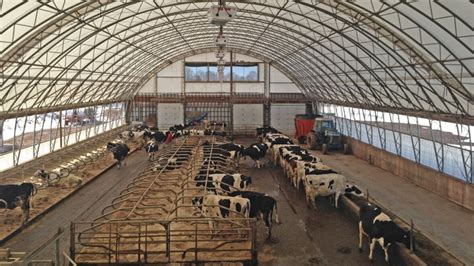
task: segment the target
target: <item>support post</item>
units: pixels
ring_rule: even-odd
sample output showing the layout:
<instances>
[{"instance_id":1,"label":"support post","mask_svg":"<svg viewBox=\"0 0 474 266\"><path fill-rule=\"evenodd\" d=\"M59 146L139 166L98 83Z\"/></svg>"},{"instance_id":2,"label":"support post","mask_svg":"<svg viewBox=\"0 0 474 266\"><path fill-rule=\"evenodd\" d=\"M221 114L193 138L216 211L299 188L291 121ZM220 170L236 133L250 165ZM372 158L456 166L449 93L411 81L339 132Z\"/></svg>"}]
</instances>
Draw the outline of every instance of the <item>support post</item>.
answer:
<instances>
[{"instance_id":1,"label":"support post","mask_svg":"<svg viewBox=\"0 0 474 266\"><path fill-rule=\"evenodd\" d=\"M264 62L264 107L263 113L264 111L263 118L264 126L270 126L271 122L271 115L270 86L271 85L270 78L270 73L271 67L270 63Z\"/></svg>"},{"instance_id":2,"label":"support post","mask_svg":"<svg viewBox=\"0 0 474 266\"><path fill-rule=\"evenodd\" d=\"M55 260L55 265L61 265L60 262L60 244L61 234L63 233L63 229L61 227L59 228L58 229L58 236L55 240L54 248Z\"/></svg>"},{"instance_id":3,"label":"support post","mask_svg":"<svg viewBox=\"0 0 474 266\"><path fill-rule=\"evenodd\" d=\"M70 257L74 262L75 260L75 226L73 222L71 222L70 225L70 248L69 246L70 252Z\"/></svg>"},{"instance_id":4,"label":"support post","mask_svg":"<svg viewBox=\"0 0 474 266\"><path fill-rule=\"evenodd\" d=\"M413 242L414 238L413 234L414 230L414 226L413 219L410 219L410 250L413 254L414 250L414 247Z\"/></svg>"}]
</instances>

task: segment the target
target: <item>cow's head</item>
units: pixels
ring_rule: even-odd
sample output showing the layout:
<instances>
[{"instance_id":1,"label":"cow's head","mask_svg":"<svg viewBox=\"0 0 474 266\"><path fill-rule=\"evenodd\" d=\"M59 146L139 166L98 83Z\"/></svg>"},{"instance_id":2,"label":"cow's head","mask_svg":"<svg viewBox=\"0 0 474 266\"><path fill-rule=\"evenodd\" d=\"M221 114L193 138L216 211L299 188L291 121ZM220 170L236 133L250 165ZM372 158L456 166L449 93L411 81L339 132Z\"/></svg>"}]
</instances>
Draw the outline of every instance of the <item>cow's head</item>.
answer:
<instances>
[{"instance_id":1,"label":"cow's head","mask_svg":"<svg viewBox=\"0 0 474 266\"><path fill-rule=\"evenodd\" d=\"M192 199L192 203L195 207L196 206L200 209L202 209L203 197L195 197Z\"/></svg>"},{"instance_id":2,"label":"cow's head","mask_svg":"<svg viewBox=\"0 0 474 266\"><path fill-rule=\"evenodd\" d=\"M414 235L413 237L411 237L412 233L408 230L403 233L402 238L400 242L404 244L407 249L410 249L411 245L411 240L412 238L413 251L416 251L415 239Z\"/></svg>"},{"instance_id":3,"label":"cow's head","mask_svg":"<svg viewBox=\"0 0 474 266\"><path fill-rule=\"evenodd\" d=\"M110 150L116 147L118 144L113 142L108 142L106 147L107 147L108 150Z\"/></svg>"},{"instance_id":4,"label":"cow's head","mask_svg":"<svg viewBox=\"0 0 474 266\"><path fill-rule=\"evenodd\" d=\"M252 184L252 177L250 176L241 175L241 179L246 185L247 186L251 184Z\"/></svg>"}]
</instances>

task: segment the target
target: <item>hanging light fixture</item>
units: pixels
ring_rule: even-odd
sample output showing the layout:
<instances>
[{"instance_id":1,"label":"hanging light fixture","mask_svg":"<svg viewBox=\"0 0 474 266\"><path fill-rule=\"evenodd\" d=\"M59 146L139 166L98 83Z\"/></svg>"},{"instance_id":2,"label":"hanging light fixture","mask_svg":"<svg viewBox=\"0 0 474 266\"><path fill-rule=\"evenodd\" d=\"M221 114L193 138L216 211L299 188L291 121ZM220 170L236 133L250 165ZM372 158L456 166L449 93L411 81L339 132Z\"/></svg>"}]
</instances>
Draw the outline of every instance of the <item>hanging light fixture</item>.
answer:
<instances>
[{"instance_id":1,"label":"hanging light fixture","mask_svg":"<svg viewBox=\"0 0 474 266\"><path fill-rule=\"evenodd\" d=\"M217 59L217 67L219 80L222 84L224 78L225 60L224 61L225 53L225 48L227 44L227 39L223 32L223 27L226 23L231 21L236 15L237 9L233 7L227 7L224 0L220 0L218 5L213 6L209 9L208 14L208 19L211 24L219 26L219 32L217 36L214 41L217 48L215 55Z\"/></svg>"}]
</instances>

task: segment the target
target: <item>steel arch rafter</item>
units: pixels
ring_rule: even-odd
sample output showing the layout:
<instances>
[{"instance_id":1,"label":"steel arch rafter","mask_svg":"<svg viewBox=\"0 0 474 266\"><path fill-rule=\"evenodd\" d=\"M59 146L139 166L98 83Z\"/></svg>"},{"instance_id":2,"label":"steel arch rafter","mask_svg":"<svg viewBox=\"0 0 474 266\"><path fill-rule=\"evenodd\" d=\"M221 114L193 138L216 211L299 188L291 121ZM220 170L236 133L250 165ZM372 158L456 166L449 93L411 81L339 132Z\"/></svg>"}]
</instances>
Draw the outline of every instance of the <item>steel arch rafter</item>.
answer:
<instances>
[{"instance_id":1,"label":"steel arch rafter","mask_svg":"<svg viewBox=\"0 0 474 266\"><path fill-rule=\"evenodd\" d=\"M307 67L303 64L299 64L299 61L302 61L306 59L313 59L317 57L315 54L311 55L306 50L305 53L299 53L295 55L290 56L281 62L281 66L285 67L289 70L285 72L294 79L297 80L301 80L301 82L298 82L298 87L303 91L309 95L315 95L321 97L322 92L326 91L325 87L320 85L319 84L322 79L326 85L330 90L335 88L329 88L329 84L335 84L335 87L341 89L339 91L334 93L335 98L325 100L336 101L335 97L336 98L346 95L341 95L345 91L351 92L351 88L350 84L345 84L344 88L338 86L334 80L325 72L321 71L322 68L313 60ZM397 95L404 98L406 102L410 102L407 92L411 93L413 96L413 90L407 87L406 88L402 87L403 83L402 78L397 75L394 71L390 70L393 74L392 81L398 84L393 88L388 86L383 79L378 73L373 72L372 66L365 65L364 67L367 72L376 79L381 88L376 88L372 94L381 92L381 90L385 90L385 98L392 102L392 104L390 104L385 100L380 99L378 103L374 104L372 102L372 106L381 106L379 107L389 106L401 108L406 107L404 103L394 101L394 99L390 100L390 97L396 96L396 92L393 90L398 88L404 95ZM119 69L125 67L123 66L119 67L112 72L113 73L102 72L100 76L109 77L114 76L114 82L123 82L126 86L118 86L111 83L107 86L105 86L101 91L105 93L107 89L120 87L129 88L136 90L139 85L133 85L136 84L140 84L143 79L139 77L145 77L151 72L144 68L147 62L141 62L137 61L134 63L136 66L140 66L140 70L133 70L133 76L129 76L132 71L128 72ZM266 19L267 25L265 29L259 36L257 40L260 40L265 35L273 35L264 38L267 39L274 38L273 34L269 34L271 28L275 27L279 27L283 32L282 26L288 24L292 22L288 20L283 20L282 19L283 23L274 23L277 19L274 13L264 13L268 11L263 9L261 11L257 11L254 6L264 6L270 9L279 9L279 13L284 10L281 6L272 6L266 3L266 1L260 1L257 3L253 2L249 2L243 3L248 6L253 8L253 10L244 10L249 13L253 13L267 17L271 18L269 23ZM168 59L176 57L176 54L169 53L163 58L159 60L150 55L147 56L146 53L138 53L140 57L146 59L150 58L154 58L153 63L154 61L161 62L165 62L162 64L168 64ZM198 4L208 4L208 1L182 1L179 3L174 3L166 6L177 6L185 4L191 6L198 7ZM419 103L415 105L413 102L412 104L415 110L424 110L424 105L421 105L420 100L427 100L431 101L430 95L425 94L426 99L424 98L417 98L413 99ZM413 72L418 74L427 84L427 86L430 86L429 82L412 66L413 70L409 71L404 67L406 73L415 78L418 78L418 76L414 76ZM396 60L396 56L399 56L402 60L404 57L393 51L394 54L390 54L390 51L383 49L387 52L386 56L393 58ZM376 54L372 55L370 50L365 52L373 61L381 61ZM343 21L346 25L351 22L344 21L346 19L336 14L327 14L332 16L339 21ZM59 99L70 91L66 91L67 87L65 85L62 92L58 91L54 92L58 95ZM177 27L172 23L171 27L174 27L177 33L185 40L189 37L181 34ZM358 30L353 27L353 31L360 33L368 35L366 36L372 35L369 31ZM197 13L196 9L190 9L186 8L184 9L180 9L182 14L184 14L187 12L193 12ZM353 95L351 100L356 104L359 103L360 98L364 99L364 97L358 97ZM104 86L104 82L97 78L94 82L92 79L93 84L90 85L90 89L93 89L94 84L97 82ZM119 92L125 90L121 90L114 93L115 97L123 97L128 94L126 94ZM291 27L300 28L304 28L302 24L300 24L293 22ZM330 68L325 66L333 75L339 78L340 76ZM170 12L166 13L162 10L165 18L169 21L169 16ZM115 62L121 62L124 57L119 58L114 58L109 60L115 60ZM453 109L447 107L445 101L441 100L441 102L445 104L445 110L450 111ZM300 32L298 36L304 36L305 40L307 40L309 36ZM297 31L288 27L285 29L285 33L293 31ZM129 24L129 26L126 30L136 27L136 24ZM370 89L372 85L366 81L362 84L364 84ZM360 88L360 85L354 81L353 83L355 88ZM351 103L350 98L345 98L346 105ZM346 39L350 41L356 42L357 41L347 36ZM382 63L377 63L382 67L388 67L388 65ZM458 107L453 105L453 107L458 109L464 107L458 103ZM83 74L81 70L76 73L75 77ZM86 94L82 94L83 100L87 97L92 97ZM327 39L331 42L335 42L332 40L330 40L331 35L326 37L322 37ZM349 18L353 17L352 12L356 12L349 8L352 14L348 15ZM353 58L357 59L357 55L349 53ZM46 97L50 94L43 91L44 97ZM433 94L437 93L434 89L429 91ZM124 42L123 38L119 38L119 43ZM132 42L127 44L131 47L133 47L133 39ZM275 45L275 48L278 49L283 45L280 44L279 46ZM345 50L348 48L342 45L341 49ZM369 19L374 19L370 17L376 17L378 16L369 15ZM365 95L368 92L361 92L361 96ZM118 10L122 7L120 6L113 7ZM325 47L330 53L331 47ZM454 95L451 96L455 100L458 98ZM357 68L353 68L353 72L357 72ZM102 15L102 12L96 15L99 17ZM84 84L87 79L84 79L81 84ZM373 99L379 99L375 94ZM350 26L342 30L343 31L346 29L350 29ZM350 78L347 73L345 73L346 77ZM305 16L302 14L296 14L299 16ZM362 79L364 79L362 75L358 74ZM285 9L285 12L292 12L290 11ZM424 92L423 86L420 90ZM103 12L107 12L110 10L107 9ZM298 41L302 41L302 39L298 38ZM308 46L312 46L311 41ZM355 27L358 24L353 23ZM96 72L94 71L90 71L89 73ZM144 12L148 12L151 10L147 10ZM253 49L252 45L249 49ZM343 60L346 58L341 58L339 59ZM319 72L315 72L318 68ZM317 50L312 47L310 47L314 50ZM81 65L84 62L80 61ZM90 73L89 77L93 76ZM286 1L285 5L289 3ZM255 50L260 52L262 50ZM271 61L273 59L267 58ZM400 63L401 66L405 65ZM316 73L317 77L313 74ZM53 88L54 85L49 87ZM244 2L238 2L240 4ZM347 4L351 6L351 3ZM84 25L88 25L85 22ZM331 34L334 34L334 30ZM303 49L307 49L304 46ZM183 49L182 52L186 52ZM348 62L347 65L351 65ZM71 66L75 66L72 63ZM96 69L100 69L97 66ZM85 70L87 68L82 68ZM322 53L322 50L319 52ZM358 61L362 63L362 61ZM443 98L439 96L439 94L438 97ZM337 100L341 100L340 98ZM108 61L109 59L105 60Z\"/></svg>"},{"instance_id":2,"label":"steel arch rafter","mask_svg":"<svg viewBox=\"0 0 474 266\"><path fill-rule=\"evenodd\" d=\"M341 6L346 8L352 12L357 12L361 18L362 17L370 21L365 23L361 20L362 23L373 30L379 33L386 38L390 37L394 39L390 41L402 50L408 50L414 54L409 54L419 62L430 62L432 58L428 58L427 55L434 57L427 49L423 49L423 46L411 37L409 38L418 44L418 48L416 48L407 43L407 41L404 36L390 29L385 23L393 26L398 29L395 25L384 19L380 16L366 16L366 12L360 11L360 9L370 12L369 10L363 7L359 6L352 2L337 1L337 2L327 0L323 0L324 3L344 12L347 10L341 9ZM444 82L459 93L465 97L470 101L474 100L473 95L464 87L450 70L444 71L436 66L435 64L420 64L423 66L428 68L435 73L439 80ZM450 51L443 42L438 39L432 34L426 30L427 33L431 35L432 38L438 41L438 44L443 46L446 50ZM400 10L396 10L408 19L419 27L423 29L425 27L420 26L417 22L404 14ZM375 19L381 19L384 23L379 22ZM376 25L378 27L373 27L372 23ZM459 59L460 64L464 64ZM454 78L455 82L451 82ZM452 77L448 79L445 77ZM402 4L402 1L398 2Z\"/></svg>"}]
</instances>

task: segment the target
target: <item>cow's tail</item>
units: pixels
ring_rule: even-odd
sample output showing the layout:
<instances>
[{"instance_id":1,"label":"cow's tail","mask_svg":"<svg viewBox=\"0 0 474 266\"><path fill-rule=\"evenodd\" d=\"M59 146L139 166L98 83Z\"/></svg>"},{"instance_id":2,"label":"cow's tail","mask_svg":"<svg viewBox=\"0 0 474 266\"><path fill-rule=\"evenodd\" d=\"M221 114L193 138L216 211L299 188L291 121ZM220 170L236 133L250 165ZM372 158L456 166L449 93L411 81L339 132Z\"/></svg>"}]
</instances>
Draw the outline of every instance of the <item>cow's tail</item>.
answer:
<instances>
[{"instance_id":1,"label":"cow's tail","mask_svg":"<svg viewBox=\"0 0 474 266\"><path fill-rule=\"evenodd\" d=\"M37 188L33 183L32 185L32 189L30 193L31 198L32 197L36 195L37 193Z\"/></svg>"},{"instance_id":2,"label":"cow's tail","mask_svg":"<svg viewBox=\"0 0 474 266\"><path fill-rule=\"evenodd\" d=\"M251 204L250 200L248 200L247 209L247 211L245 215L245 218L249 218L250 216Z\"/></svg>"},{"instance_id":3,"label":"cow's tail","mask_svg":"<svg viewBox=\"0 0 474 266\"><path fill-rule=\"evenodd\" d=\"M277 203L275 200L275 203L271 212L272 212L271 215L272 218L273 216L273 210L275 213L275 219L277 223L277 224L281 224L281 222L280 222L277 210Z\"/></svg>"}]
</instances>

